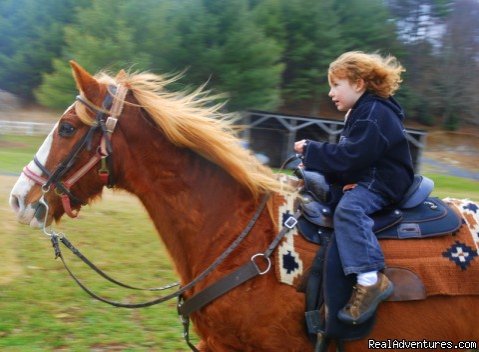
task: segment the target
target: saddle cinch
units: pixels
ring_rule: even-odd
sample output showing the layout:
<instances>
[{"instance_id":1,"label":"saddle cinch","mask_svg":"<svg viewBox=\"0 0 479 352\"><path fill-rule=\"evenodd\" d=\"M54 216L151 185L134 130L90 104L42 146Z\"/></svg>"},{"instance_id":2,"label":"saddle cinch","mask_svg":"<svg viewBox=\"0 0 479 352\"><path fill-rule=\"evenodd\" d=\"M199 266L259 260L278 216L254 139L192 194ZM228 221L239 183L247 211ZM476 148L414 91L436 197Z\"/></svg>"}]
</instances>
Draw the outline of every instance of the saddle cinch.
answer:
<instances>
[{"instance_id":1,"label":"saddle cinch","mask_svg":"<svg viewBox=\"0 0 479 352\"><path fill-rule=\"evenodd\" d=\"M333 220L332 222L334 208L342 193L342 189L332 189L321 174L298 168L294 173L305 182L299 198L302 215L298 220L297 228L305 239L321 246L312 264L306 289L306 324L310 335L317 343L317 351L323 351L331 339L339 341L352 340L364 337L371 331L375 321L375 316L360 325L346 325L336 318L337 313L349 299L355 280L350 276L344 276L334 235ZM416 175L413 183L401 202L372 215L374 222L374 232L379 239L418 239L449 234L459 229L462 224L461 218L441 200L429 196L434 187L433 181L423 176ZM426 298L425 286L416 274L408 270L400 268L388 268L385 272L395 285L395 290L389 300L414 300Z\"/></svg>"}]
</instances>

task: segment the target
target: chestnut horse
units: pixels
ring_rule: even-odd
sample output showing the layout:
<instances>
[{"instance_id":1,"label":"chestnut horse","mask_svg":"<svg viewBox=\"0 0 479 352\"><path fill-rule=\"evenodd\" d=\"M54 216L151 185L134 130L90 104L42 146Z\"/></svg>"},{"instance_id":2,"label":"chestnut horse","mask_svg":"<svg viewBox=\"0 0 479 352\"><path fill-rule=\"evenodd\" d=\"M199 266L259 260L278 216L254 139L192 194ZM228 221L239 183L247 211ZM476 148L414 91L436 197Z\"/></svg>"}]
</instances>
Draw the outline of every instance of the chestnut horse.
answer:
<instances>
[{"instance_id":1,"label":"chestnut horse","mask_svg":"<svg viewBox=\"0 0 479 352\"><path fill-rule=\"evenodd\" d=\"M37 227L46 226L66 213L74 217L82 205L101 195L105 182L132 193L141 200L168 250L183 284L194 279L229 246L250 220L265 194L281 191L283 186L268 168L260 164L247 150L243 149L234 134L230 118L220 113L221 106L211 104L212 99L201 89L187 94L167 92L164 86L172 81L150 73L127 74L122 70L115 78L103 73L93 76L72 61L73 74L80 94L76 102L67 109L38 151L35 158L25 169L12 190L10 202L20 222ZM314 347L305 332L304 313L304 295L291 286L279 283L273 270L237 287L191 315L194 327L201 340L198 346L199 351L313 351ZM347 343L346 348L351 351L364 351L368 349L368 339L383 341L388 339L458 341L479 339L479 296L438 296L419 301L383 303L379 308L377 322L373 331L366 339ZM279 230L268 207L260 215L251 232L234 252L208 276L184 295L190 296L249 261L254 253L263 253ZM96 128L95 112L116 115L118 119ZM42 196L48 205L48 213L43 215L39 201ZM99 162L103 172L97 173Z\"/></svg>"}]
</instances>

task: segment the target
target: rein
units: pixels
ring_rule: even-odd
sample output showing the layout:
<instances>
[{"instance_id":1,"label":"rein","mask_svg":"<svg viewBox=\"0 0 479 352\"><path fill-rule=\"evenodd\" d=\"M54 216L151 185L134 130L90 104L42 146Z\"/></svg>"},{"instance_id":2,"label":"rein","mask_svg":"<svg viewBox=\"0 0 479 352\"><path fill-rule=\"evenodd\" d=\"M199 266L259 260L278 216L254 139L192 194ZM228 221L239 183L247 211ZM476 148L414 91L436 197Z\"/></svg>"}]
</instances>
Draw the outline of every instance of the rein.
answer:
<instances>
[{"instance_id":1,"label":"rein","mask_svg":"<svg viewBox=\"0 0 479 352\"><path fill-rule=\"evenodd\" d=\"M62 233L56 233L55 231L44 228L44 233L50 237L55 253L55 259L60 258L67 271L77 284L87 293L94 298L108 304L116 307L131 308L140 308L155 305L174 298L178 297L188 290L192 288L206 277L224 261L238 246L246 237L251 231L265 207L269 196L265 195L252 217L244 229L234 242L206 269L190 282L175 292L163 297L158 298L150 301L136 304L131 304L113 301L107 299L97 295L89 289L75 276L66 263L60 248L61 243L97 273L111 282L123 287L138 290L156 291L174 287L179 285L177 283L171 284L161 288L143 289L124 284L110 277L98 268L77 249L71 243ZM47 209L46 213L48 213L48 207L43 198L40 201Z\"/></svg>"}]
</instances>

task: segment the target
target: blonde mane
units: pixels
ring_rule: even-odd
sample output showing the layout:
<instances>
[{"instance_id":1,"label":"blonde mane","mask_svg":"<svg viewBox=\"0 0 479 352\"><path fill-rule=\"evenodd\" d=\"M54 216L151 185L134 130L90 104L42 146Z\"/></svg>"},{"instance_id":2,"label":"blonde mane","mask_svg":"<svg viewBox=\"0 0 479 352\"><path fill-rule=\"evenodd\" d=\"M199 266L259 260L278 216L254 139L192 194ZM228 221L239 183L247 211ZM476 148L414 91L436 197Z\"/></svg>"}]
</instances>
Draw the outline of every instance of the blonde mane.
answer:
<instances>
[{"instance_id":1,"label":"blonde mane","mask_svg":"<svg viewBox=\"0 0 479 352\"><path fill-rule=\"evenodd\" d=\"M241 146L241 140L234 134L235 128L233 122L232 115L220 113L223 104L212 104L218 97L208 95L203 86L190 93L180 92L169 92L164 88L178 78L169 79L151 73L121 74L114 79L103 72L96 76L100 82L108 84L120 84L126 86L133 94L141 107L145 109L165 135L172 143L180 147L188 148L221 167L237 181L248 189L256 197L263 193L271 191L275 192L285 191L287 187L274 175L270 168L263 165L246 149Z\"/></svg>"}]
</instances>

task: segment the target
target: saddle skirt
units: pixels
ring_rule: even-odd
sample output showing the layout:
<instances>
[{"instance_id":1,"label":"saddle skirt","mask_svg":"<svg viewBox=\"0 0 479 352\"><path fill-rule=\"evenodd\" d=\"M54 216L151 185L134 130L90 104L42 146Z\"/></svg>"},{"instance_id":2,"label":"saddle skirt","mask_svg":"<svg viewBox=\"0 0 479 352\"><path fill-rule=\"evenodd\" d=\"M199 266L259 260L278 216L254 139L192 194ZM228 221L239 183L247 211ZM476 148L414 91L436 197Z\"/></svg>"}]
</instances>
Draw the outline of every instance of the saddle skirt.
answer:
<instances>
[{"instance_id":1,"label":"saddle skirt","mask_svg":"<svg viewBox=\"0 0 479 352\"><path fill-rule=\"evenodd\" d=\"M399 236L391 236L386 239L380 239L380 244L385 256L386 266L390 268L400 268L407 269L415 273L423 281L427 296L438 295L474 295L479 294L479 209L478 205L468 200L462 200L446 198L442 201L451 208L461 218L461 224L458 230L438 237L416 238L409 236L410 238L398 240ZM302 284L303 275L310 266L319 247L302 236L296 227L285 235L275 254L276 274L279 281L286 284L298 287ZM298 196L298 192L286 193L276 194L273 199L273 210L277 218L277 223L282 224L294 211ZM282 175L283 181L291 184L295 178Z\"/></svg>"}]
</instances>

